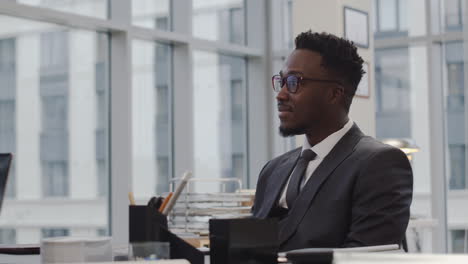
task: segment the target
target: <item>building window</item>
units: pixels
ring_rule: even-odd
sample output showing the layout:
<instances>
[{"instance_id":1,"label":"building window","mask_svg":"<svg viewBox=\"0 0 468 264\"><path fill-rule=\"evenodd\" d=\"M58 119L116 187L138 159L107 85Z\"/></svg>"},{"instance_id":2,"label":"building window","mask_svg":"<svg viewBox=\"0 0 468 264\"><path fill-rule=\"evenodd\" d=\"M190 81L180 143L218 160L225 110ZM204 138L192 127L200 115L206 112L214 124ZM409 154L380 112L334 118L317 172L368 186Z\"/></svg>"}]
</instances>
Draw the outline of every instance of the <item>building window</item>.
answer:
<instances>
[{"instance_id":1,"label":"building window","mask_svg":"<svg viewBox=\"0 0 468 264\"><path fill-rule=\"evenodd\" d=\"M69 236L69 229L63 228L44 228L41 230L42 236L42 238L54 237Z\"/></svg>"},{"instance_id":2,"label":"building window","mask_svg":"<svg viewBox=\"0 0 468 264\"><path fill-rule=\"evenodd\" d=\"M376 18L376 29L375 36L376 38L393 37L402 37L408 35L407 18L407 1L401 0L377 0L375 1Z\"/></svg>"},{"instance_id":3,"label":"building window","mask_svg":"<svg viewBox=\"0 0 468 264\"><path fill-rule=\"evenodd\" d=\"M411 138L411 119L410 110L411 104L410 100L411 93L408 72L409 72L408 49L404 48L400 49L376 50L375 56L376 92L376 126L378 138Z\"/></svg>"},{"instance_id":4,"label":"building window","mask_svg":"<svg viewBox=\"0 0 468 264\"><path fill-rule=\"evenodd\" d=\"M105 160L98 160L97 163L97 181L98 197L106 197L108 194L109 186L107 163Z\"/></svg>"},{"instance_id":5,"label":"building window","mask_svg":"<svg viewBox=\"0 0 468 264\"><path fill-rule=\"evenodd\" d=\"M43 131L58 131L56 130L64 131L67 129L68 115L67 116L68 110L68 104L67 100L65 96L44 96L42 99L42 107L43 111L42 118L42 125Z\"/></svg>"},{"instance_id":6,"label":"building window","mask_svg":"<svg viewBox=\"0 0 468 264\"><path fill-rule=\"evenodd\" d=\"M106 228L98 228L96 231L96 235L99 236L108 236L108 233Z\"/></svg>"},{"instance_id":7,"label":"building window","mask_svg":"<svg viewBox=\"0 0 468 264\"><path fill-rule=\"evenodd\" d=\"M166 44L136 40L132 44L132 65L133 83L132 98L133 116L132 121L133 141L133 190L137 199L157 194L161 194L169 191L169 181L171 177L172 159L172 144L171 140L172 128L171 118L172 96L172 47Z\"/></svg>"},{"instance_id":8,"label":"building window","mask_svg":"<svg viewBox=\"0 0 468 264\"><path fill-rule=\"evenodd\" d=\"M12 228L0 228L0 244L5 244L9 245L16 244L16 230Z\"/></svg>"},{"instance_id":9,"label":"building window","mask_svg":"<svg viewBox=\"0 0 468 264\"><path fill-rule=\"evenodd\" d=\"M152 28L168 31L171 29L172 7L172 0L131 0L132 8L131 7L133 25L141 27Z\"/></svg>"},{"instance_id":10,"label":"building window","mask_svg":"<svg viewBox=\"0 0 468 264\"><path fill-rule=\"evenodd\" d=\"M156 190L155 190L157 194L161 194L167 192L169 189L169 174L170 164L169 162L170 160L168 155L164 156L158 156L156 161L157 167L157 172L159 176L156 182Z\"/></svg>"},{"instance_id":11,"label":"building window","mask_svg":"<svg viewBox=\"0 0 468 264\"><path fill-rule=\"evenodd\" d=\"M236 121L242 121L244 112L245 96L244 98L243 80L231 80L231 107L232 105L231 119L233 122Z\"/></svg>"},{"instance_id":12,"label":"building window","mask_svg":"<svg viewBox=\"0 0 468 264\"><path fill-rule=\"evenodd\" d=\"M156 117L157 127L161 127L162 126L166 128L169 124L169 119L170 103L167 98L170 98L169 91L169 89L167 85L158 85L156 88L156 101L155 99L156 105Z\"/></svg>"},{"instance_id":13,"label":"building window","mask_svg":"<svg viewBox=\"0 0 468 264\"><path fill-rule=\"evenodd\" d=\"M156 17L155 22L155 28L159 29L160 30L170 30L169 17L167 16L159 16L161 17Z\"/></svg>"},{"instance_id":14,"label":"building window","mask_svg":"<svg viewBox=\"0 0 468 264\"><path fill-rule=\"evenodd\" d=\"M246 60L242 57L236 57L201 51L194 51L193 56L194 85L193 108L194 132L193 136L194 146L194 158L195 164L194 173L197 177L220 178L233 178L233 154L242 159L247 159L246 148L247 143L246 136L246 117L245 112L247 108L246 103ZM245 171L246 162L236 162L240 167L235 170ZM216 189L202 191L206 192L216 191ZM245 178L240 179L245 182Z\"/></svg>"},{"instance_id":15,"label":"building window","mask_svg":"<svg viewBox=\"0 0 468 264\"><path fill-rule=\"evenodd\" d=\"M68 183L69 179L68 166L68 150L67 115L68 117L67 101L64 96L46 96L42 98L42 122L41 145L41 151L43 186L43 195L47 197L64 196L68 195Z\"/></svg>"},{"instance_id":16,"label":"building window","mask_svg":"<svg viewBox=\"0 0 468 264\"><path fill-rule=\"evenodd\" d=\"M465 253L465 255L468 251L468 234L467 230L452 230L450 231L451 239L451 253Z\"/></svg>"},{"instance_id":17,"label":"building window","mask_svg":"<svg viewBox=\"0 0 468 264\"><path fill-rule=\"evenodd\" d=\"M466 149L464 144L450 144L449 147L450 172L450 176L449 183L450 189L465 189L466 187L465 166L466 168L465 157Z\"/></svg>"},{"instance_id":18,"label":"building window","mask_svg":"<svg viewBox=\"0 0 468 264\"><path fill-rule=\"evenodd\" d=\"M229 9L229 30L230 34L229 38L229 42L233 43L244 44L244 9L242 8L233 8Z\"/></svg>"},{"instance_id":19,"label":"building window","mask_svg":"<svg viewBox=\"0 0 468 264\"><path fill-rule=\"evenodd\" d=\"M40 145L41 150L42 176L42 189L44 197L56 197L67 196L69 192L68 143L68 124L69 104L68 91L69 87L68 80L68 32L56 31L58 32L46 32L41 34L41 49L40 90L42 106L41 118L42 122L41 140Z\"/></svg>"},{"instance_id":20,"label":"building window","mask_svg":"<svg viewBox=\"0 0 468 264\"><path fill-rule=\"evenodd\" d=\"M43 194L46 197L61 197L68 196L69 192L69 188L68 167L67 162L63 161L51 161L47 162L43 162L42 171L43 178L42 182Z\"/></svg>"},{"instance_id":21,"label":"building window","mask_svg":"<svg viewBox=\"0 0 468 264\"><path fill-rule=\"evenodd\" d=\"M96 160L97 172L96 176L97 188L97 197L106 197L108 194L109 185L108 160L108 137L107 135L109 114L108 109L109 109L108 98L108 75L107 52L109 49L108 35L104 34L97 35L96 44L97 49L95 69L96 73L95 87L96 103L96 131L95 138Z\"/></svg>"},{"instance_id":22,"label":"building window","mask_svg":"<svg viewBox=\"0 0 468 264\"><path fill-rule=\"evenodd\" d=\"M462 9L463 11L462 1L460 0L445 0L444 2L445 16L445 27L447 31L459 31L462 29L463 23L463 14Z\"/></svg>"},{"instance_id":23,"label":"building window","mask_svg":"<svg viewBox=\"0 0 468 264\"><path fill-rule=\"evenodd\" d=\"M192 26L192 32L195 37L211 40L217 40L230 43L245 44L245 1L239 0L226 1L222 2L199 0L193 0L192 3L193 8L192 13L193 17Z\"/></svg>"},{"instance_id":24,"label":"building window","mask_svg":"<svg viewBox=\"0 0 468 264\"><path fill-rule=\"evenodd\" d=\"M458 111L463 111L464 107L464 66L463 62L458 62L456 63L447 63L448 92L447 97L447 107L449 112Z\"/></svg>"},{"instance_id":25,"label":"building window","mask_svg":"<svg viewBox=\"0 0 468 264\"><path fill-rule=\"evenodd\" d=\"M68 66L68 36L67 32L59 31L55 31L53 32L49 32L41 33L41 68L51 70L49 69L62 70Z\"/></svg>"}]
</instances>

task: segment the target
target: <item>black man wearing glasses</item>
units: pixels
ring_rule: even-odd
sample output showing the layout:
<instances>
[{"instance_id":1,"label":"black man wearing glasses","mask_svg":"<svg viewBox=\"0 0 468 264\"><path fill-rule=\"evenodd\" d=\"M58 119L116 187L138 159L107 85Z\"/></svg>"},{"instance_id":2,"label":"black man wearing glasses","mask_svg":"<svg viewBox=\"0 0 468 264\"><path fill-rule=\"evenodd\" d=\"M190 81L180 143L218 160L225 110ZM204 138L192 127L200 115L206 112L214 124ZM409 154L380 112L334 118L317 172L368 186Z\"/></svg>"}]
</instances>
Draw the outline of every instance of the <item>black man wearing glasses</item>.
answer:
<instances>
[{"instance_id":1,"label":"black man wearing glasses","mask_svg":"<svg viewBox=\"0 0 468 264\"><path fill-rule=\"evenodd\" d=\"M304 248L332 248L370 246L402 243L409 220L409 211L412 199L413 176L410 164L405 154L398 149L381 143L373 138L363 134L359 128L348 116L351 103L357 87L364 72L362 68L363 60L357 53L357 49L351 42L327 33L313 33L309 31L298 35L295 40L296 48L287 59L283 68L278 75L272 76L272 85L276 95L280 125L279 129L282 136L306 135L303 146L273 159L266 164L259 175L255 200L252 210L254 217L263 218L275 217L279 219L279 242L281 251Z\"/></svg>"}]
</instances>

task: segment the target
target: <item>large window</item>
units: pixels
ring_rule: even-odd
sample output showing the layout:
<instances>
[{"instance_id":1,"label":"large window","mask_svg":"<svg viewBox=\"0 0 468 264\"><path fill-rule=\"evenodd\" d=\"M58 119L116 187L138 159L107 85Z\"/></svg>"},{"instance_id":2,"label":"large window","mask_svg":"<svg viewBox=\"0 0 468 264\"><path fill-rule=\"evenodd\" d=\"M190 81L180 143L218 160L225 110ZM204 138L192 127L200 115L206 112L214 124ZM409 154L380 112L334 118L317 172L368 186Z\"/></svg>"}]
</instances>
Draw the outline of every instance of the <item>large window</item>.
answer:
<instances>
[{"instance_id":1,"label":"large window","mask_svg":"<svg viewBox=\"0 0 468 264\"><path fill-rule=\"evenodd\" d=\"M407 47L400 49L377 50L375 54L376 70L376 134L378 138L411 138L411 114L410 116L412 93L409 72L410 72L408 56L410 51Z\"/></svg>"},{"instance_id":2,"label":"large window","mask_svg":"<svg viewBox=\"0 0 468 264\"><path fill-rule=\"evenodd\" d=\"M194 83L193 111L194 129L194 157L195 161L194 176L204 178L232 178L241 175L245 175L246 167L246 74L245 58L235 57L200 51L195 51L193 57Z\"/></svg>"},{"instance_id":3,"label":"large window","mask_svg":"<svg viewBox=\"0 0 468 264\"><path fill-rule=\"evenodd\" d=\"M459 31L463 29L464 13L465 5L463 5L463 1L461 0L445 0L445 5L444 3L445 11L444 17L445 27L446 31Z\"/></svg>"},{"instance_id":4,"label":"large window","mask_svg":"<svg viewBox=\"0 0 468 264\"><path fill-rule=\"evenodd\" d=\"M425 46L411 46L404 48L380 49L375 50L375 88L376 110L376 137L381 140L390 138L403 139L412 139L420 151L412 155L412 163L414 179L413 196L413 201L411 209L412 218L421 219L428 222L432 221L432 213L430 209L431 184L430 177L430 143L428 130L429 126L427 77L427 50ZM418 245L410 250L419 250L430 252L432 247L426 238L419 235L415 237L418 241L410 241L410 245ZM421 232L417 227L411 224L408 233Z\"/></svg>"},{"instance_id":5,"label":"large window","mask_svg":"<svg viewBox=\"0 0 468 264\"><path fill-rule=\"evenodd\" d=\"M242 179L244 187L253 187L259 170L270 155L268 138L264 124L269 117L263 90L270 81L265 72L268 32L265 22L267 17L266 0L253 1L235 0L210 1L200 0L183 1L159 0L0 0L0 82L0 151L14 153L14 159L0 218L0 228L5 231L3 236L16 243L38 243L42 237L61 235L111 235L116 243L128 243L128 192L133 191L139 204L146 203L150 197L169 192L171 179L190 169L198 177ZM248 108L247 102L259 103L262 107ZM284 1L289 8L284 12L291 13L291 0ZM247 124L256 124L258 120L262 125L261 129ZM255 87L248 97L248 84ZM287 40L288 31L284 33L283 43ZM253 150L259 154L249 155L248 150ZM247 71L256 74L248 79ZM202 191L216 191L213 187Z\"/></svg>"},{"instance_id":6,"label":"large window","mask_svg":"<svg viewBox=\"0 0 468 264\"><path fill-rule=\"evenodd\" d=\"M466 229L465 230L455 229L456 230L451 230L450 235L451 248L450 246L449 250L452 253L459 253L464 254L468 253L468 233Z\"/></svg>"},{"instance_id":7,"label":"large window","mask_svg":"<svg viewBox=\"0 0 468 264\"><path fill-rule=\"evenodd\" d=\"M108 4L111 1L105 0L16 0L18 3L43 7L61 11L73 13L81 15L96 17L105 19L107 18L108 8Z\"/></svg>"},{"instance_id":8,"label":"large window","mask_svg":"<svg viewBox=\"0 0 468 264\"><path fill-rule=\"evenodd\" d=\"M244 1L240 0L204 1L206 0L193 0L193 21L192 25L193 35L196 37L212 40L217 40L239 44L245 44L245 29L244 24L245 18Z\"/></svg>"},{"instance_id":9,"label":"large window","mask_svg":"<svg viewBox=\"0 0 468 264\"><path fill-rule=\"evenodd\" d=\"M467 140L465 94L466 73L464 67L466 53L464 51L464 44L461 39L460 41L448 42L443 45L445 51L442 70L446 73L446 77L444 90L446 129L446 148L447 186L448 190L447 203L448 216L447 217L448 229L450 232L449 250L455 253L466 253L466 230L468 227L468 215L463 205L468 200L467 183L467 161L466 148Z\"/></svg>"},{"instance_id":10,"label":"large window","mask_svg":"<svg viewBox=\"0 0 468 264\"><path fill-rule=\"evenodd\" d=\"M375 0L377 26L375 34L376 110L377 136L382 137L412 138L421 151L413 154L414 190L412 213L415 218L428 217L426 224L421 228L433 233L432 241L428 236L425 241L433 245L422 245L422 251L444 252L446 248L450 252L466 252L466 230L468 226L468 215L464 205L468 199L467 184L467 151L465 86L467 75L465 64L466 60L464 22L466 1L458 0L405 1L399 0ZM403 11L407 13L406 31L401 20ZM388 44L383 37L400 36ZM410 224L413 228L418 226L418 221L413 219ZM401 9L402 4L410 8L405 11ZM445 39L445 35L450 35L450 42Z\"/></svg>"},{"instance_id":11,"label":"large window","mask_svg":"<svg viewBox=\"0 0 468 264\"><path fill-rule=\"evenodd\" d=\"M171 0L131 0L132 4L132 10L133 24L139 26L150 28L155 28L161 30L171 30Z\"/></svg>"},{"instance_id":12,"label":"large window","mask_svg":"<svg viewBox=\"0 0 468 264\"><path fill-rule=\"evenodd\" d=\"M98 147L108 140L108 108L107 104L108 90L108 38L106 34L74 29L3 16L0 17L2 28L0 36L0 78L4 84L0 97L0 142L9 142L0 146L0 151L14 153L14 164L7 192L7 200L2 209L3 223L14 230L17 243L37 243L41 236L41 228L50 226L75 227L69 234L76 234L88 231L94 232L98 228L108 229L107 196L98 183L109 177L107 149L97 151ZM76 228L77 220L80 227Z\"/></svg>"},{"instance_id":13,"label":"large window","mask_svg":"<svg viewBox=\"0 0 468 264\"><path fill-rule=\"evenodd\" d=\"M417 36L424 35L426 32L426 20L425 16L426 2L425 0L413 0L409 1L403 0L375 0L374 3L375 18L374 25L376 38L400 37ZM413 11L417 9L417 12Z\"/></svg>"},{"instance_id":14,"label":"large window","mask_svg":"<svg viewBox=\"0 0 468 264\"><path fill-rule=\"evenodd\" d=\"M466 189L466 154L465 117L464 80L463 42L450 42L445 45L445 58L447 77L446 102L447 138L448 148L447 155L448 153L449 185L449 189Z\"/></svg>"},{"instance_id":15,"label":"large window","mask_svg":"<svg viewBox=\"0 0 468 264\"><path fill-rule=\"evenodd\" d=\"M171 78L171 45L134 40L132 52L133 60L132 64L133 72L133 125L133 190L137 198L146 199L155 194L160 195L169 191L169 183L171 176L172 160L171 113L172 91Z\"/></svg>"}]
</instances>

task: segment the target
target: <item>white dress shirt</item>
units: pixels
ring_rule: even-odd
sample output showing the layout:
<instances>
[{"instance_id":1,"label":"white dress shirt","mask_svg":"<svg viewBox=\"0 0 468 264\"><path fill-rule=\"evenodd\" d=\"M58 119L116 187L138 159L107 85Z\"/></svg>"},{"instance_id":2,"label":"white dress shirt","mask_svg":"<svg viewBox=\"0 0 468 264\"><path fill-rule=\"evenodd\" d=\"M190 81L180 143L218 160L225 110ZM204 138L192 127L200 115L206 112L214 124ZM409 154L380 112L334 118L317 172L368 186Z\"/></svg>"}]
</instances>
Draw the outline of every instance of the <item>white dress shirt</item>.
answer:
<instances>
[{"instance_id":1,"label":"white dress shirt","mask_svg":"<svg viewBox=\"0 0 468 264\"><path fill-rule=\"evenodd\" d=\"M312 175L315 170L338 142L351 128L353 124L353 122L350 118L349 121L339 130L331 134L320 142L315 145L316 146L311 147L306 137L302 147L302 152L306 149L310 149L318 155L314 159L310 161L306 170L305 176L302 180L301 185L301 189L305 185ZM288 208L286 201L286 193L290 178L289 176L288 182L283 189L282 194L278 202L279 206L284 208ZM290 176L293 174L294 170L293 169Z\"/></svg>"}]
</instances>

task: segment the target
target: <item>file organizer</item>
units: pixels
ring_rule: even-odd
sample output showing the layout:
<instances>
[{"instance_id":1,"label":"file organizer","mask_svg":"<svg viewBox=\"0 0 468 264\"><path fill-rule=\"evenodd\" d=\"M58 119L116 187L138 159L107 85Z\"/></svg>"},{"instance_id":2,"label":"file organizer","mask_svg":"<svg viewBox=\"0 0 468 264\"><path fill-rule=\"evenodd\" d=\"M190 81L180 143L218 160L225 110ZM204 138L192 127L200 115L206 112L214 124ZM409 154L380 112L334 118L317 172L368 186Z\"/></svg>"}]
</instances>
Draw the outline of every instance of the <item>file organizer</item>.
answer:
<instances>
[{"instance_id":1,"label":"file organizer","mask_svg":"<svg viewBox=\"0 0 468 264\"><path fill-rule=\"evenodd\" d=\"M167 221L167 217L159 212L154 207L141 205L129 205L129 242L142 242L151 241L170 242L170 255L171 259L187 259L192 264L204 264L204 254L168 230Z\"/></svg>"}]
</instances>

